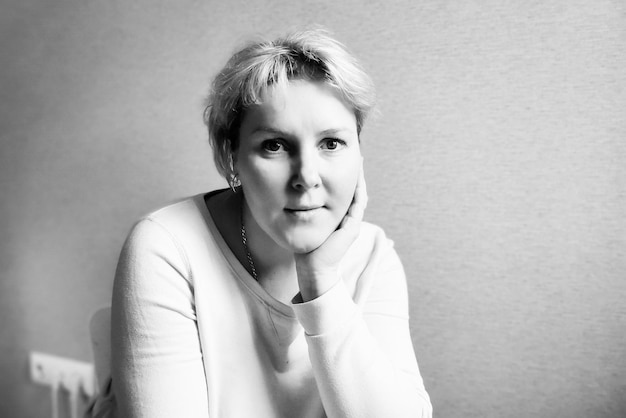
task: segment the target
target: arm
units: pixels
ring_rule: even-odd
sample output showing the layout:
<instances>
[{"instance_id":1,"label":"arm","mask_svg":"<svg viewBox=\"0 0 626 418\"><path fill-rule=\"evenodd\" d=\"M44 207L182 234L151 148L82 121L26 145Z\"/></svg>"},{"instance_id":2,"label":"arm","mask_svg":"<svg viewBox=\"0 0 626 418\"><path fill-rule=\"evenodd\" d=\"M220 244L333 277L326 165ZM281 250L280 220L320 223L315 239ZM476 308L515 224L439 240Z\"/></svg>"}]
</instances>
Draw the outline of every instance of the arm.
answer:
<instances>
[{"instance_id":1,"label":"arm","mask_svg":"<svg viewBox=\"0 0 626 418\"><path fill-rule=\"evenodd\" d=\"M345 285L341 280L326 293L312 301L294 305L294 309L305 330L312 365L325 409L329 417L432 417L432 408L428 395L425 391L413 350L408 327L408 308L405 278L401 265L394 250L390 248L379 269L373 272L375 282L365 305L360 309L353 301Z\"/></svg>"},{"instance_id":2,"label":"arm","mask_svg":"<svg viewBox=\"0 0 626 418\"><path fill-rule=\"evenodd\" d=\"M339 266L348 249L357 238L367 198L362 171L352 205L340 226L319 248L307 254L295 254L295 260L301 292L294 301L294 309L305 330L313 369L325 410L329 417L432 417L432 407L421 378L411 342L408 323L408 301L405 275L401 264L391 244L385 239L381 246L386 246L376 263L376 269L372 273L374 283L362 311L354 302L339 275Z\"/></svg>"},{"instance_id":3,"label":"arm","mask_svg":"<svg viewBox=\"0 0 626 418\"><path fill-rule=\"evenodd\" d=\"M112 309L112 378L120 416L129 417L167 417L176 416L208 418L207 392L195 314L193 294L188 265L184 254L173 237L155 221L146 218L134 227L123 248L118 265L114 285Z\"/></svg>"}]
</instances>

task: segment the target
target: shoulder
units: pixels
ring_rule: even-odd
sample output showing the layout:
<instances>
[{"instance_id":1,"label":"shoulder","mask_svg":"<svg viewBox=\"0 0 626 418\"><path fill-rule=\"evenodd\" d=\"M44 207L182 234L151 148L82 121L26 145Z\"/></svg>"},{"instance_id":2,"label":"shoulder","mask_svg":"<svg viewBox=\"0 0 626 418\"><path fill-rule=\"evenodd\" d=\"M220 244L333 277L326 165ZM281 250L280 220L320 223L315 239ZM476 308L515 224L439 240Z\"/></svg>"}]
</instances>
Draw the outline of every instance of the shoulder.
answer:
<instances>
[{"instance_id":1,"label":"shoulder","mask_svg":"<svg viewBox=\"0 0 626 418\"><path fill-rule=\"evenodd\" d=\"M129 232L121 251L116 272L116 282L119 286L141 288L143 293L147 291L143 288L154 286L156 282L163 283L168 280L155 280L156 277L170 277L169 282L174 283L181 277L187 282L191 282L191 266L189 250L198 239L193 235L202 234L202 230L198 225L203 219L198 203L203 197L199 195L177 201L141 217L133 226Z\"/></svg>"},{"instance_id":2,"label":"shoulder","mask_svg":"<svg viewBox=\"0 0 626 418\"><path fill-rule=\"evenodd\" d=\"M366 272L371 272L376 271L380 273L386 271L398 269L402 268L400 261L394 248L394 242L388 238L386 234L382 228L374 224L367 222L362 222L360 233L357 239L350 248L344 260L344 265L347 271L351 272L351 275L361 276Z\"/></svg>"},{"instance_id":3,"label":"shoulder","mask_svg":"<svg viewBox=\"0 0 626 418\"><path fill-rule=\"evenodd\" d=\"M175 240L184 240L187 235L196 233L206 229L206 221L202 209L204 202L204 194L197 195L183 198L170 203L139 218L134 224L129 234L129 239L137 236L149 239L155 238L156 236L169 237Z\"/></svg>"},{"instance_id":4,"label":"shoulder","mask_svg":"<svg viewBox=\"0 0 626 418\"><path fill-rule=\"evenodd\" d=\"M182 225L199 218L202 219L202 205L204 205L204 193L179 199L164 206L143 216L139 221L150 220L159 224L173 228Z\"/></svg>"},{"instance_id":5,"label":"shoulder","mask_svg":"<svg viewBox=\"0 0 626 418\"><path fill-rule=\"evenodd\" d=\"M363 256L368 255L370 258L377 254L389 253L389 251L393 251L394 243L386 234L384 230L380 226L364 221L361 224L361 229L358 237L353 246L355 251Z\"/></svg>"},{"instance_id":6,"label":"shoulder","mask_svg":"<svg viewBox=\"0 0 626 418\"><path fill-rule=\"evenodd\" d=\"M185 261L186 257L184 248L191 241L195 240L194 236L207 230L206 223L200 205L204 202L202 194L175 201L159 209L146 214L136 221L130 230L123 248L123 253L133 252L177 255Z\"/></svg>"},{"instance_id":7,"label":"shoulder","mask_svg":"<svg viewBox=\"0 0 626 418\"><path fill-rule=\"evenodd\" d=\"M379 226L370 222L362 221L361 224L361 231L359 239L367 239L376 241L383 240L387 239L386 235L383 229Z\"/></svg>"},{"instance_id":8,"label":"shoulder","mask_svg":"<svg viewBox=\"0 0 626 418\"><path fill-rule=\"evenodd\" d=\"M351 248L345 265L346 271L345 277L349 277L348 284L353 290L354 299L357 304L371 303L375 304L381 301L393 301L398 304L393 311L400 316L405 317L407 293L405 273L400 259L394 247L394 242L388 238L382 227L366 222L362 222L360 235Z\"/></svg>"}]
</instances>

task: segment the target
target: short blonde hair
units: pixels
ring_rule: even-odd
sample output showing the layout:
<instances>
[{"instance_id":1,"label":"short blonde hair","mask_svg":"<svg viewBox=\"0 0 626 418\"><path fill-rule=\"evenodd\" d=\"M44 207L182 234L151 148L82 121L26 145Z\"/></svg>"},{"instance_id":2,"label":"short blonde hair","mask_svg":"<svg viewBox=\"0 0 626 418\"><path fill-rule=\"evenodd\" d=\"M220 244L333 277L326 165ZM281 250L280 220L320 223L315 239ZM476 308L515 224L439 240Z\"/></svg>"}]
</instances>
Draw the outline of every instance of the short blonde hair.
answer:
<instances>
[{"instance_id":1,"label":"short blonde hair","mask_svg":"<svg viewBox=\"0 0 626 418\"><path fill-rule=\"evenodd\" d=\"M209 138L213 150L216 167L221 175L225 177L232 187L238 185L233 166L234 162L233 155L239 144L239 127L247 107L260 103L268 87L284 85L293 79L300 79L324 82L338 90L346 102L354 109L359 134L367 115L374 105L375 95L373 84L370 78L363 70L354 56L350 54L344 46L323 29L314 29L290 33L273 41L264 41L252 43L235 53L214 79L204 113L204 121L208 128Z\"/></svg>"}]
</instances>

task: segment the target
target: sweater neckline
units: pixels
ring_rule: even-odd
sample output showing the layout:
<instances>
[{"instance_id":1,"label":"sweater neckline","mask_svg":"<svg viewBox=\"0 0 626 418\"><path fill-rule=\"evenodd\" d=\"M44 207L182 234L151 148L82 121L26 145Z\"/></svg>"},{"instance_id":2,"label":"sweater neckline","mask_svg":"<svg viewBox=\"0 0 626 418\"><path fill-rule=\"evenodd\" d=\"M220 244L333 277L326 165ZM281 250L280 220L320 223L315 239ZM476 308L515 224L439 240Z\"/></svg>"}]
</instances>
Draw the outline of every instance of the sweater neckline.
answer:
<instances>
[{"instance_id":1,"label":"sweater neckline","mask_svg":"<svg viewBox=\"0 0 626 418\"><path fill-rule=\"evenodd\" d=\"M215 243L237 277L251 293L265 305L282 315L291 318L296 318L294 311L292 307L276 299L271 295L259 284L239 261L219 231L210 212L207 207L205 199L230 189L221 189L210 192L198 194L193 199L204 219L207 227Z\"/></svg>"}]
</instances>

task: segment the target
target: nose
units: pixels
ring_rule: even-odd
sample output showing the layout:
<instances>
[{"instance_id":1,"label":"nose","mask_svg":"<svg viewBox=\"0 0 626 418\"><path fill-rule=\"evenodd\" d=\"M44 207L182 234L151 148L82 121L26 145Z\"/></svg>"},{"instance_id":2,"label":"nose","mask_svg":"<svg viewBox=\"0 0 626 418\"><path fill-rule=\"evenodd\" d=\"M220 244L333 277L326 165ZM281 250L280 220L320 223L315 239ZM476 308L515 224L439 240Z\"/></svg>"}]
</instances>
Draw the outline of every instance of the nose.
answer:
<instances>
[{"instance_id":1,"label":"nose","mask_svg":"<svg viewBox=\"0 0 626 418\"><path fill-rule=\"evenodd\" d=\"M294 159L293 164L292 187L297 190L303 191L319 187L321 184L321 179L319 169L319 156L313 151L306 151L302 150Z\"/></svg>"}]
</instances>

